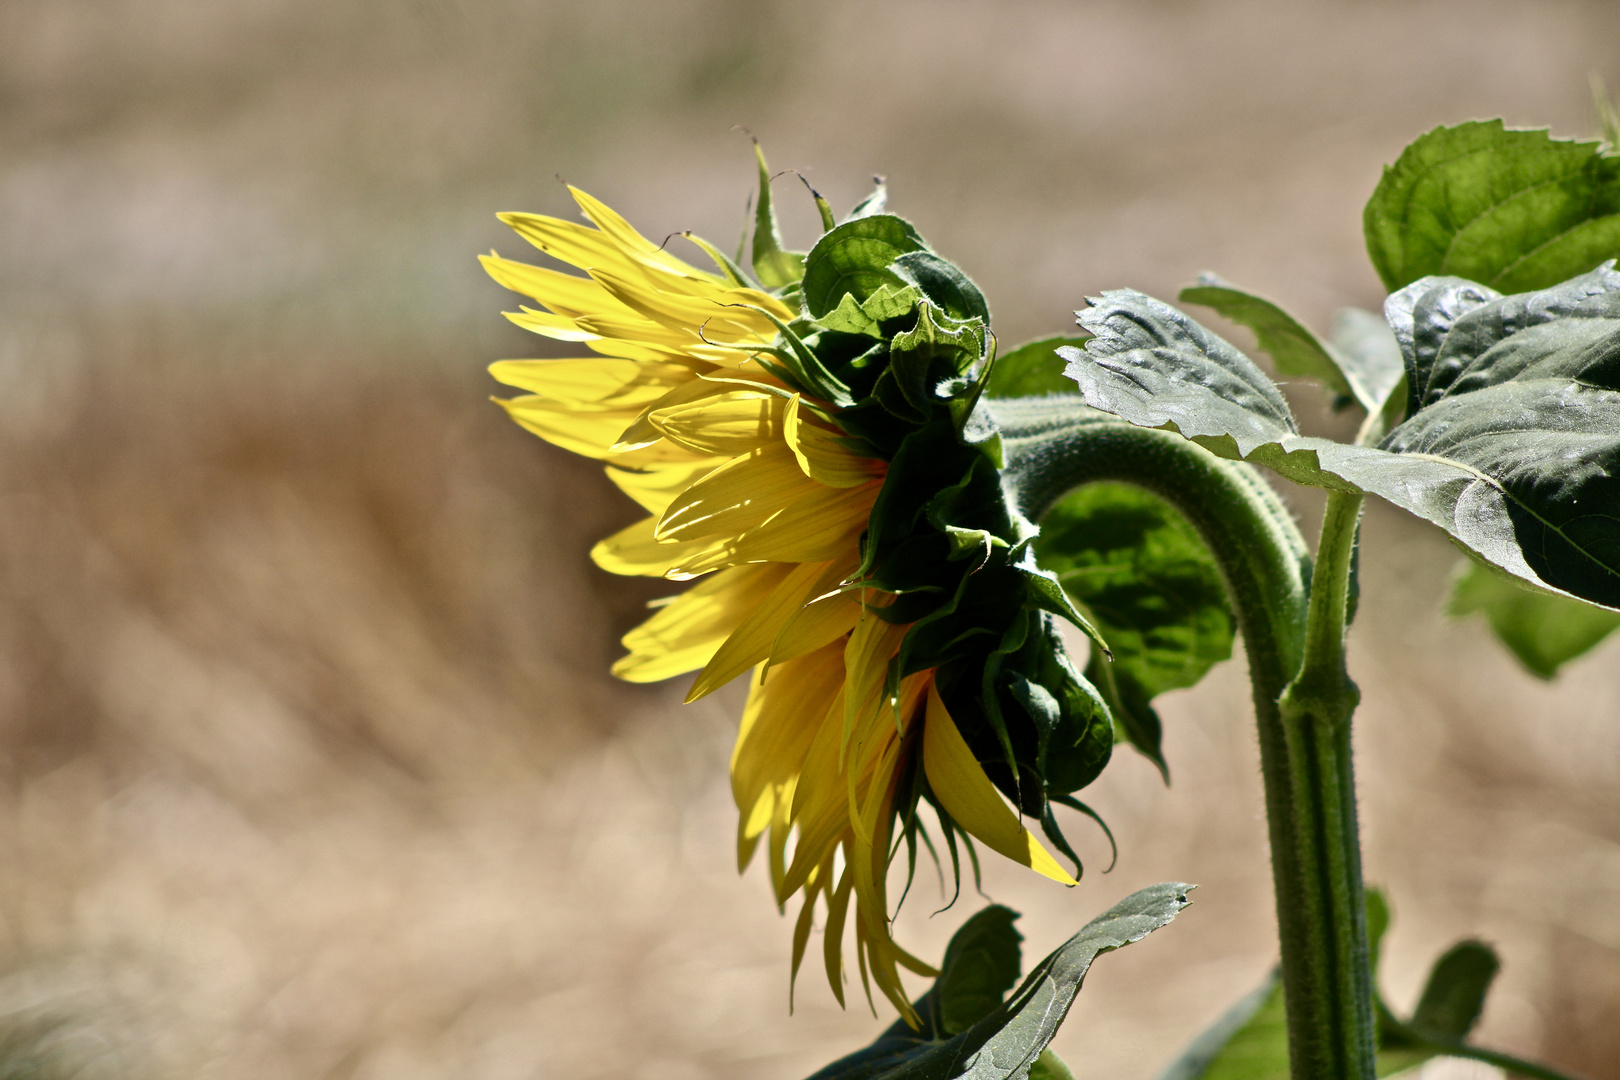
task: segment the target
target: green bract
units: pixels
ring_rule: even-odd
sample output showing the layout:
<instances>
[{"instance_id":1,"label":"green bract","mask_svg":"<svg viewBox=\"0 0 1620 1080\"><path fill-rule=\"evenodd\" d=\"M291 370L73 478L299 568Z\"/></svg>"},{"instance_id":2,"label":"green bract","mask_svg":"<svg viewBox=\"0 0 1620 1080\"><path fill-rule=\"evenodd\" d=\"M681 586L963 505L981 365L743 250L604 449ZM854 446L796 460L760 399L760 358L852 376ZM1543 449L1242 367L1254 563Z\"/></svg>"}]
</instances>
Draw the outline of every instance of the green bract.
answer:
<instances>
[{"instance_id":1,"label":"green bract","mask_svg":"<svg viewBox=\"0 0 1620 1080\"><path fill-rule=\"evenodd\" d=\"M1095 779L1109 759L1114 739L1113 718L1103 696L1069 660L1054 620L1067 619L1093 638L1098 660L1107 653L1101 635L1053 574L1039 567L1032 544L1039 531L1009 498L1002 482L1000 441L992 415L980 402L997 360L984 297L961 271L931 251L908 221L867 211L828 230L803 258L800 318L781 329L778 344L763 362L796 389L839 406L835 420L862 453L888 461L887 474L864 535L859 582L896 596L881 617L910 626L888 675L891 690L910 674L935 668L937 686L964 737L994 783L1025 813L1040 820L1050 840L1079 866L1050 809L1054 801L1091 813L1071 795ZM1157 722L1146 703L1158 684L1133 672L1108 685L1111 699L1131 702L1126 728L1139 745L1157 758L1157 738L1134 734ZM911 841L918 801L934 801L921 771L911 771L898 800ZM755 271L784 265L771 241L755 247ZM1014 353L1015 368L1040 355L1056 370L1050 344ZM755 232L772 228L764 211ZM938 804L948 834L953 826Z\"/></svg>"}]
</instances>

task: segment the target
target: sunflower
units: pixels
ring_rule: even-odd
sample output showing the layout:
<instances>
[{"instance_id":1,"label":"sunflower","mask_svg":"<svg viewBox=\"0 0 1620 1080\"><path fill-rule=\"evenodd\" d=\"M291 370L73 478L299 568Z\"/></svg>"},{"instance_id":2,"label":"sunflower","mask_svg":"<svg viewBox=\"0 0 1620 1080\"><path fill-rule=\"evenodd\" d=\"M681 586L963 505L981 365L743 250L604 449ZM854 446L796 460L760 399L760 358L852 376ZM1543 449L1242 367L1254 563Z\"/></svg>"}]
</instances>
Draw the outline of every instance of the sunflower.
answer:
<instances>
[{"instance_id":1,"label":"sunflower","mask_svg":"<svg viewBox=\"0 0 1620 1080\"><path fill-rule=\"evenodd\" d=\"M881 191L840 227L818 199L829 232L807 257L780 248L763 160L753 268L763 286L710 244L686 234L717 268L698 270L647 239L603 203L570 186L588 224L513 212L499 217L544 254L584 275L483 255L496 282L539 303L507 316L530 331L580 345L594 355L572 359L498 361L492 375L526 394L499 402L517 423L555 445L602 461L611 480L649 515L594 547L593 561L609 572L696 582L627 634L615 675L651 682L696 671L688 702L746 674L751 685L731 763L741 870L764 839L777 904L803 896L793 936L792 972L800 970L818 900L825 912L824 957L830 987L843 1004L843 945L850 923L867 998L872 982L915 1025L898 969L937 974L892 939L886 878L903 838L914 866L920 802L936 809L955 869L958 833L1066 885L1075 881L1023 825L1002 795L1051 824L1049 804L1096 775L1112 741L1105 709L1060 653L1050 612L1077 617L1027 552L1034 530L1003 503L991 440L971 430L973 404L994 355L987 314L970 282L928 250L902 220L882 214ZM1068 786L1054 789L1047 776L1059 759L1070 762ZM885 244L870 274L844 256L874 250Z\"/></svg>"}]
</instances>

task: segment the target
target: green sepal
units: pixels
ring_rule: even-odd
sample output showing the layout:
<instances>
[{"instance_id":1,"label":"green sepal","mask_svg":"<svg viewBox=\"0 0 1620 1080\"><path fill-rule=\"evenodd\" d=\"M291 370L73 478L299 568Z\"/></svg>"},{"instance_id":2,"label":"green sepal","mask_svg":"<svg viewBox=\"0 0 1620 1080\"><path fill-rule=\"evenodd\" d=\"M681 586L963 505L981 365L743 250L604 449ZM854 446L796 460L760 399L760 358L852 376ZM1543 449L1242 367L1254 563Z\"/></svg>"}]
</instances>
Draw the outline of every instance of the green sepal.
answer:
<instances>
[{"instance_id":1,"label":"green sepal","mask_svg":"<svg viewBox=\"0 0 1620 1080\"><path fill-rule=\"evenodd\" d=\"M916 1031L899 1020L868 1047L832 1063L813 1075L812 1080L1029 1080L1041 1067L1047 1076L1063 1076L1050 1070L1063 1067L1049 1056L1043 1064L1042 1055L1067 1014L1095 957L1135 942L1171 922L1188 903L1189 885L1161 884L1137 892L1089 924L1043 960L1007 998L967 1028L953 1034L940 1029L933 997L941 983L953 978L949 958L935 987L918 999L915 1007L923 1025ZM973 983L984 989L1004 976L1010 920L998 916L999 923L967 924L981 941L988 940L997 959L986 966L984 952L966 944L956 954L956 963L978 963L980 970ZM974 996L975 1002L986 1000L982 992Z\"/></svg>"},{"instance_id":2,"label":"green sepal","mask_svg":"<svg viewBox=\"0 0 1620 1080\"><path fill-rule=\"evenodd\" d=\"M799 282L804 275L805 255L787 251L783 244L772 199L771 176L762 148L756 138L753 144L757 162L759 182L759 193L756 201L751 260L756 278L769 289L778 289Z\"/></svg>"},{"instance_id":3,"label":"green sepal","mask_svg":"<svg viewBox=\"0 0 1620 1080\"><path fill-rule=\"evenodd\" d=\"M844 295L852 295L857 303L863 302L885 285L898 289L914 283L905 280L890 267L903 255L926 250L926 244L909 223L892 215L878 214L845 222L822 236L806 256L801 289L807 313L818 320L836 309Z\"/></svg>"},{"instance_id":4,"label":"green sepal","mask_svg":"<svg viewBox=\"0 0 1620 1080\"><path fill-rule=\"evenodd\" d=\"M844 221L852 221L885 213L887 202L887 187L885 178L881 176L873 176L874 189L855 206Z\"/></svg>"},{"instance_id":5,"label":"green sepal","mask_svg":"<svg viewBox=\"0 0 1620 1080\"><path fill-rule=\"evenodd\" d=\"M1368 254L1387 288L1394 292L1427 275L1452 275L1470 279L1506 293L1544 289L1620 255L1620 159L1605 154L1601 143L1554 140L1546 130L1509 130L1500 119L1437 128L1415 140L1385 172L1363 213Z\"/></svg>"}]
</instances>

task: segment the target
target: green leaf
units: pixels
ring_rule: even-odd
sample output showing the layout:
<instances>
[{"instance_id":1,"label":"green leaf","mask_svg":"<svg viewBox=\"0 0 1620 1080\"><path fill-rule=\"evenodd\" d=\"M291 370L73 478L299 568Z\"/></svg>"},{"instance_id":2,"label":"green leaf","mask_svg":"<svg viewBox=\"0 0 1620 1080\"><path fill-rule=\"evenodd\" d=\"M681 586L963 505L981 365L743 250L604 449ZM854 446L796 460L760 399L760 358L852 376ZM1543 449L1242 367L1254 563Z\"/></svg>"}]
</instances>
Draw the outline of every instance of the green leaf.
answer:
<instances>
[{"instance_id":1,"label":"green leaf","mask_svg":"<svg viewBox=\"0 0 1620 1080\"><path fill-rule=\"evenodd\" d=\"M1275 387L1239 351L1168 306L1130 290L1108 293L1080 318L1095 335L1082 350L1060 349L1089 404L1139 425L1174 430L1221 456L1263 464L1300 483L1377 495L1439 526L1472 553L1538 588L1620 608L1620 275L1605 267L1551 289L1508 297L1458 279L1426 279L1390 297L1385 309L1406 361L1411 414L1374 448L1300 436Z\"/></svg>"},{"instance_id":2,"label":"green leaf","mask_svg":"<svg viewBox=\"0 0 1620 1080\"><path fill-rule=\"evenodd\" d=\"M759 176L759 194L756 204L751 259L756 278L768 288L781 288L799 281L804 272L805 256L784 249L772 200L771 176L760 144L755 139L754 144Z\"/></svg>"},{"instance_id":3,"label":"green leaf","mask_svg":"<svg viewBox=\"0 0 1620 1080\"><path fill-rule=\"evenodd\" d=\"M1350 381L1361 386L1370 412L1376 412L1394 391L1404 374L1402 353L1391 329L1380 314L1357 308L1343 308L1336 314L1331 335L1332 346Z\"/></svg>"},{"instance_id":4,"label":"green leaf","mask_svg":"<svg viewBox=\"0 0 1620 1080\"><path fill-rule=\"evenodd\" d=\"M1290 1074L1285 1006L1279 970L1273 969L1260 986L1239 1001L1194 1040L1172 1064L1159 1074L1158 1080L1288 1080Z\"/></svg>"},{"instance_id":5,"label":"green leaf","mask_svg":"<svg viewBox=\"0 0 1620 1080\"><path fill-rule=\"evenodd\" d=\"M992 398L1035 396L1056 393L1073 394L1073 382L1064 376L1064 361L1055 353L1059 346L1079 347L1084 344L1084 338L1069 336L1055 336L1028 343L997 357L985 394Z\"/></svg>"},{"instance_id":6,"label":"green leaf","mask_svg":"<svg viewBox=\"0 0 1620 1080\"><path fill-rule=\"evenodd\" d=\"M1492 949L1483 943L1469 940L1457 943L1437 961L1411 1020L1411 1026L1428 1034L1460 1040L1471 1031L1482 1013L1489 988L1500 968L1500 963Z\"/></svg>"},{"instance_id":7,"label":"green leaf","mask_svg":"<svg viewBox=\"0 0 1620 1080\"><path fill-rule=\"evenodd\" d=\"M997 1009L1021 975L1021 935L1013 926L1019 914L1001 905L991 905L978 912L959 929L948 945L932 995L934 1030L945 1037L965 1031Z\"/></svg>"},{"instance_id":8,"label":"green leaf","mask_svg":"<svg viewBox=\"0 0 1620 1080\"><path fill-rule=\"evenodd\" d=\"M1530 672L1543 679L1552 679L1562 665L1590 650L1620 626L1620 613L1544 592L1528 590L1510 578L1470 559L1462 564L1447 605L1447 613L1456 617L1483 612L1496 636Z\"/></svg>"},{"instance_id":9,"label":"green leaf","mask_svg":"<svg viewBox=\"0 0 1620 1080\"><path fill-rule=\"evenodd\" d=\"M1040 520L1041 533L1033 542L1038 565L1055 574L1067 593L1091 616L1114 653L1111 664L1096 649L1086 673L1108 702L1116 724L1134 746L1167 772L1160 746L1160 721L1149 702L1161 693L1195 685L1213 665L1230 657L1235 627L1218 565L1197 532L1174 508L1157 496L1123 484L1102 483L1083 486L1054 504Z\"/></svg>"},{"instance_id":10,"label":"green leaf","mask_svg":"<svg viewBox=\"0 0 1620 1080\"><path fill-rule=\"evenodd\" d=\"M836 1061L813 1075L813 1080L1019 1080L1041 1075L1035 1069L1053 1070L1054 1058L1041 1063L1041 1056L1067 1014L1092 962L1100 955L1139 940L1168 923L1187 905L1191 886L1171 883L1153 886L1132 895L1089 924L1042 961L1002 1005L964 1031L947 1037L930 1022L933 989L917 1002L917 1011L924 1019L923 1031L913 1031L900 1020L869 1047Z\"/></svg>"},{"instance_id":11,"label":"green leaf","mask_svg":"<svg viewBox=\"0 0 1620 1080\"><path fill-rule=\"evenodd\" d=\"M1371 261L1391 292L1429 275L1457 275L1505 292L1541 289L1587 271L1620 253L1620 159L1601 154L1601 144L1554 140L1545 130L1507 130L1499 119L1438 128L1414 141L1386 171L1364 211L1364 228Z\"/></svg>"},{"instance_id":12,"label":"green leaf","mask_svg":"<svg viewBox=\"0 0 1620 1080\"><path fill-rule=\"evenodd\" d=\"M1029 1080L1074 1080L1073 1074L1062 1060L1048 1047L1039 1056L1029 1072Z\"/></svg>"},{"instance_id":13,"label":"green leaf","mask_svg":"<svg viewBox=\"0 0 1620 1080\"><path fill-rule=\"evenodd\" d=\"M812 318L821 318L838 307L844 295L852 295L857 303L862 303L885 285L898 289L910 284L891 268L902 255L924 251L927 247L908 222L890 215L873 215L849 221L824 234L806 256L802 286L806 308Z\"/></svg>"},{"instance_id":14,"label":"green leaf","mask_svg":"<svg viewBox=\"0 0 1620 1080\"><path fill-rule=\"evenodd\" d=\"M1309 330L1271 301L1245 291L1211 274L1203 274L1197 286L1183 289L1179 295L1180 301L1210 307L1231 321L1247 327L1255 333L1259 348L1271 356L1280 375L1313 378L1338 395L1337 408L1354 401L1371 413L1377 408L1372 392L1357 385L1335 348L1321 341Z\"/></svg>"}]
</instances>

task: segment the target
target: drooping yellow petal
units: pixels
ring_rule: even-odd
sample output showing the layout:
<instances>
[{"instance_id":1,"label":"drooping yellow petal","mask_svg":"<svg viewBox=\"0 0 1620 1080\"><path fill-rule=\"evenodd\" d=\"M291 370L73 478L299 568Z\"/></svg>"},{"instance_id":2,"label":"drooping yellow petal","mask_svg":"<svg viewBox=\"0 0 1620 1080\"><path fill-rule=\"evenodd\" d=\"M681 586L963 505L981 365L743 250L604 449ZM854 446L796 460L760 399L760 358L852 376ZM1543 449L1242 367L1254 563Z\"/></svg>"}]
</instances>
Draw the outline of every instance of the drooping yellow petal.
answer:
<instances>
[{"instance_id":1,"label":"drooping yellow petal","mask_svg":"<svg viewBox=\"0 0 1620 1080\"><path fill-rule=\"evenodd\" d=\"M789 564L792 568L776 588L739 622L693 683L685 701L690 703L719 688L767 658L777 633L783 624L798 609L827 569L827 563Z\"/></svg>"},{"instance_id":2,"label":"drooping yellow petal","mask_svg":"<svg viewBox=\"0 0 1620 1080\"><path fill-rule=\"evenodd\" d=\"M613 675L631 682L657 681L703 667L733 629L792 569L780 564L752 564L721 571L690 588L625 635L622 642L629 654L613 664Z\"/></svg>"},{"instance_id":3,"label":"drooping yellow petal","mask_svg":"<svg viewBox=\"0 0 1620 1080\"><path fill-rule=\"evenodd\" d=\"M634 410L587 410L545 399L535 395L525 395L514 399L494 398L519 425L549 442L575 453L598 459L606 458L627 425L634 421L637 414Z\"/></svg>"},{"instance_id":4,"label":"drooping yellow petal","mask_svg":"<svg viewBox=\"0 0 1620 1080\"><path fill-rule=\"evenodd\" d=\"M725 541L706 538L688 542L659 542L652 534L658 518L650 517L627 527L597 543L591 550L591 558L600 568L611 573L629 576L647 576L683 579L682 569L695 563L725 558L730 549Z\"/></svg>"},{"instance_id":5,"label":"drooping yellow petal","mask_svg":"<svg viewBox=\"0 0 1620 1080\"><path fill-rule=\"evenodd\" d=\"M855 454L838 442L840 435L804 418L799 395L794 395L783 416L783 435L804 473L819 482L833 488L849 488L871 480L881 474L881 463Z\"/></svg>"},{"instance_id":6,"label":"drooping yellow petal","mask_svg":"<svg viewBox=\"0 0 1620 1080\"><path fill-rule=\"evenodd\" d=\"M824 963L829 984L840 1006L846 1006L843 991L842 964L843 938L853 882L849 868L846 864L835 892L828 893L828 912L824 938Z\"/></svg>"},{"instance_id":7,"label":"drooping yellow petal","mask_svg":"<svg viewBox=\"0 0 1620 1080\"><path fill-rule=\"evenodd\" d=\"M1019 821L1018 817L1005 803L964 740L935 688L929 688L923 743L923 762L931 791L948 814L971 835L1004 856L1067 886L1076 882Z\"/></svg>"},{"instance_id":8,"label":"drooping yellow petal","mask_svg":"<svg viewBox=\"0 0 1620 1080\"><path fill-rule=\"evenodd\" d=\"M749 813L769 785L780 785L799 776L809 747L832 700L836 698L843 679L842 649L831 647L769 672L756 672L731 760L731 780L734 797L741 812Z\"/></svg>"}]
</instances>

